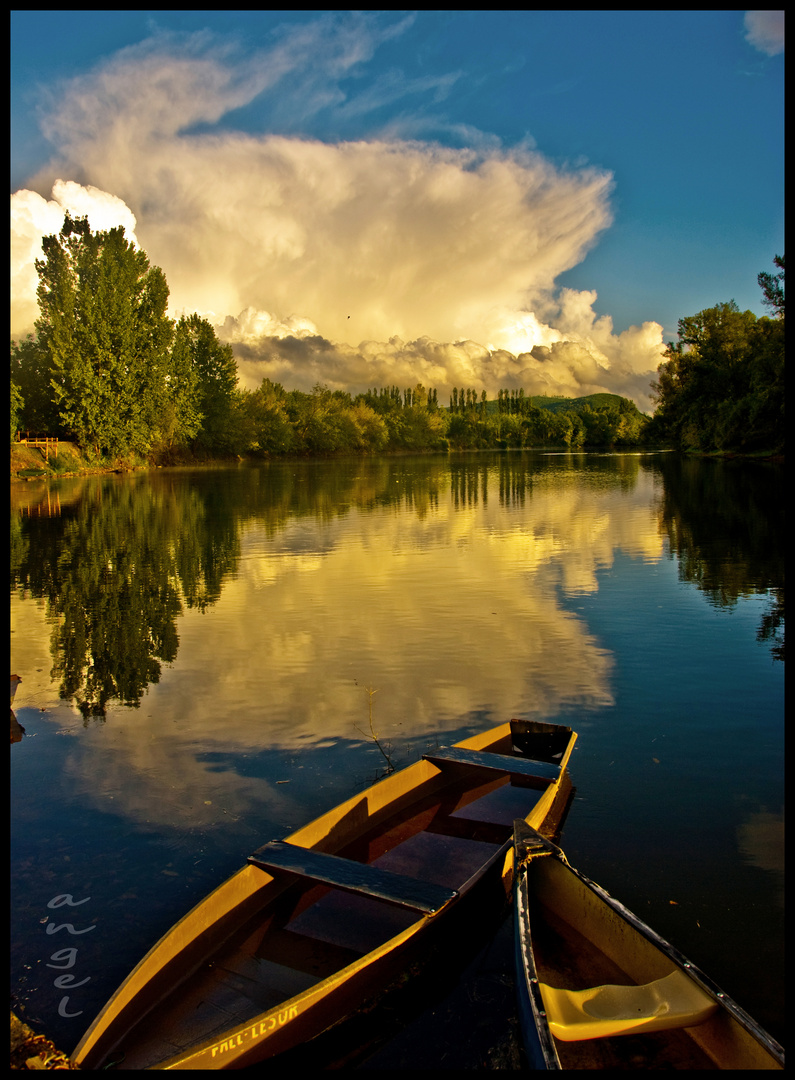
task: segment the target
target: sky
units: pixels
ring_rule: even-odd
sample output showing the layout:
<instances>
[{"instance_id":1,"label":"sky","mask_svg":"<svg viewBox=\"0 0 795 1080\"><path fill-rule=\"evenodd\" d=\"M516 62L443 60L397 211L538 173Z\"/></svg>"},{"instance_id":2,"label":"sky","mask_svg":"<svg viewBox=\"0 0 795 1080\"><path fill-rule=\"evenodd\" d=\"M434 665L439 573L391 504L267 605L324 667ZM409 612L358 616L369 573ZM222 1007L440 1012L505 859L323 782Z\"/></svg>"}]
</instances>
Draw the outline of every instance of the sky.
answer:
<instances>
[{"instance_id":1,"label":"sky","mask_svg":"<svg viewBox=\"0 0 795 1080\"><path fill-rule=\"evenodd\" d=\"M37 314L35 264L42 236L59 232L65 212L88 217L94 230L121 226L168 278L171 315L199 312L234 349L242 386L253 390L264 377L302 391L320 384L354 393L381 386L435 387L443 404L453 387L573 396L604 391L626 395L651 412L650 384L679 319L726 300L764 315L757 275L784 253L784 14L772 11L330 11L11 11L11 331L14 338L32 331Z\"/></svg>"}]
</instances>

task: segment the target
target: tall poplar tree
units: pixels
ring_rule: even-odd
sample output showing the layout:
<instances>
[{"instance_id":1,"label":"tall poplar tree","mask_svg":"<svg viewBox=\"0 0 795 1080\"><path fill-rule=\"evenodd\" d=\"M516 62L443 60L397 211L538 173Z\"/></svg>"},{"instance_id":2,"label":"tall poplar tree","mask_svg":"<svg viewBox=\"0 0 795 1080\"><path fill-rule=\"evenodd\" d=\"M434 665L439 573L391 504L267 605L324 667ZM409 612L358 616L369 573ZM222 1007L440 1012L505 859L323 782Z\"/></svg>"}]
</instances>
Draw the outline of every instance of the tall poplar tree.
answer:
<instances>
[{"instance_id":1,"label":"tall poplar tree","mask_svg":"<svg viewBox=\"0 0 795 1080\"><path fill-rule=\"evenodd\" d=\"M203 418L195 440L202 449L224 451L237 450L235 409L238 377L236 364L231 346L220 342L212 325L198 314L181 317L176 327L173 353L176 361L179 357L181 367L187 366L195 383L199 415Z\"/></svg>"},{"instance_id":2,"label":"tall poplar tree","mask_svg":"<svg viewBox=\"0 0 795 1080\"><path fill-rule=\"evenodd\" d=\"M35 262L39 277L38 298L41 315L36 323L37 347L49 374L54 404L64 430L72 435L82 448L100 456L118 457L132 451L145 453L151 444L165 391L173 324L167 317L168 287L162 269L150 266L146 253L124 238L123 228L93 233L86 217L74 219L67 213L60 234L42 238L44 258Z\"/></svg>"}]
</instances>

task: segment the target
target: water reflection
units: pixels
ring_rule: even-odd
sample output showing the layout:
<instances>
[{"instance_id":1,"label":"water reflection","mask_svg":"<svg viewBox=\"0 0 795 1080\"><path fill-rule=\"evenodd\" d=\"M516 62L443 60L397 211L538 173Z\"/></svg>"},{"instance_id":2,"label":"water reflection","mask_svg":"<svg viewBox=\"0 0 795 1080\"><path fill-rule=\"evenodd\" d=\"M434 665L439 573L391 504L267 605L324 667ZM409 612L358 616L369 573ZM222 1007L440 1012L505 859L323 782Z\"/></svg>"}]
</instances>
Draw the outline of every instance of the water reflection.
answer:
<instances>
[{"instance_id":1,"label":"water reflection","mask_svg":"<svg viewBox=\"0 0 795 1080\"><path fill-rule=\"evenodd\" d=\"M785 863L784 816L783 811L773 812L764 807L759 810L750 812L747 818L738 828L738 844L741 854L749 864L774 873L777 881L776 895L780 906L784 907L784 879Z\"/></svg>"},{"instance_id":2,"label":"water reflection","mask_svg":"<svg viewBox=\"0 0 795 1080\"><path fill-rule=\"evenodd\" d=\"M612 703L612 657L565 604L565 596L595 589L597 570L610 564L618 547L649 559L661 558L662 547L650 501L650 484L635 465L633 485L613 482L622 473L593 470L593 483L584 483L579 469L522 455L287 464L251 469L92 479L59 515L22 517L13 576L19 595L46 598L53 672L62 698L75 700L84 716L102 716L111 704L146 705L145 714L115 723L112 749L103 741L102 773L81 769L93 798L124 797L131 818L195 822L216 816L219 801L229 814L242 813L253 798L268 800L267 785L245 779L212 754L302 749L326 741L348 743L367 731L366 685L379 689L375 707L378 731L384 740L400 739L408 717L413 738L468 724L474 729L518 711L549 715L575 703L595 709ZM171 776L174 798L162 790L154 801L146 778ZM128 783L131 771L145 781L138 788ZM156 734L162 723L170 726L167 739Z\"/></svg>"},{"instance_id":3,"label":"water reflection","mask_svg":"<svg viewBox=\"0 0 795 1080\"><path fill-rule=\"evenodd\" d=\"M784 660L784 544L786 499L782 466L731 460L706 462L677 455L664 455L650 460L649 467L657 470L663 481L660 521L674 555L678 557L680 577L698 588L717 607L733 607L741 596L769 595L771 605L759 625L758 640L769 642L774 659Z\"/></svg>"},{"instance_id":4,"label":"water reflection","mask_svg":"<svg viewBox=\"0 0 795 1080\"><path fill-rule=\"evenodd\" d=\"M21 741L25 733L24 729L17 720L13 707L16 691L21 679L16 673L10 675L10 702L11 706L10 713L10 740L11 744Z\"/></svg>"},{"instance_id":5,"label":"water reflection","mask_svg":"<svg viewBox=\"0 0 795 1080\"><path fill-rule=\"evenodd\" d=\"M266 670L306 678L316 699L335 683L339 670L364 678L385 666L410 673L430 707L447 715L473 710L463 671L476 669L488 688L490 655L514 660L507 684L523 682L529 654L540 713L554 706L563 686L574 700L607 701L609 662L555 597L557 585L568 595L596 590L598 570L610 566L617 549L650 561L660 559L665 535L684 577L720 606L757 591L774 597L758 632L783 659L783 562L779 540L783 511L779 470L658 455L517 454L281 463L259 468L91 478L35 489L22 485L12 519L12 582L21 595L45 598L52 621L52 670L64 699L74 699L85 716L102 715L111 701L135 707L180 651L179 618L189 611L207 613L224 599L225 633L244 665L253 647L266 657ZM455 602L462 606L455 639L427 641ZM649 511L656 480L660 503L659 524ZM283 706L308 708L293 688ZM426 557L416 564L405 559L419 551ZM715 531L716 514L725 526Z\"/></svg>"},{"instance_id":6,"label":"water reflection","mask_svg":"<svg viewBox=\"0 0 795 1080\"><path fill-rule=\"evenodd\" d=\"M138 477L124 484L101 479L84 486L82 496L56 514L50 499L51 514L31 516L30 506L12 551L12 579L21 592L46 599L50 616L58 620L52 636L53 677L60 679L61 697L74 698L83 715L103 715L108 701L136 707L147 687L159 681L162 663L175 660L178 648L176 621L184 606L202 609L220 597L221 583L237 559L237 538L234 518L211 509L183 484L176 496L166 486Z\"/></svg>"}]
</instances>

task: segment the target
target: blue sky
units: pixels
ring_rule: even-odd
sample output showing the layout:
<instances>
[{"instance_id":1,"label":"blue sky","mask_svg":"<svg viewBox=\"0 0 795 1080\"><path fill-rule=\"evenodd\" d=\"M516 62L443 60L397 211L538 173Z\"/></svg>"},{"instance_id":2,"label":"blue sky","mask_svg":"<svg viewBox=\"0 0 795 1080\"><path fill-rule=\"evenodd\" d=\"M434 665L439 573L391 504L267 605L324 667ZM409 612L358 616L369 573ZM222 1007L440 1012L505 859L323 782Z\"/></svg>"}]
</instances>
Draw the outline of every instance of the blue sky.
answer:
<instances>
[{"instance_id":1,"label":"blue sky","mask_svg":"<svg viewBox=\"0 0 795 1080\"><path fill-rule=\"evenodd\" d=\"M68 209L87 213L97 229L123 223L168 278L175 310L199 310L233 343L245 386L267 375L291 387L323 382L353 390L386 383L496 387L523 385L532 393L613 390L648 406L647 384L679 318L726 299L764 315L755 276L783 252L783 14L733 12L62 12L18 11L11 15L11 180L17 326L31 319L31 256L24 247Z\"/></svg>"}]
</instances>

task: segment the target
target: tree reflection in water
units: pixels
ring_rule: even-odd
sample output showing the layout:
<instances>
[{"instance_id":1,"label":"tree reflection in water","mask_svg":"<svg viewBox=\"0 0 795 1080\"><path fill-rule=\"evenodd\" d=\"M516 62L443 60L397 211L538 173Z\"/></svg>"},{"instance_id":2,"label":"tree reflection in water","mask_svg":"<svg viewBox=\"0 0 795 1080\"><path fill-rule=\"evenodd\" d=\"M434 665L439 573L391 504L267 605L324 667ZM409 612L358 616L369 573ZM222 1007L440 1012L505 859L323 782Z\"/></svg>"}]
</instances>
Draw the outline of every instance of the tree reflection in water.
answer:
<instances>
[{"instance_id":1,"label":"tree reflection in water","mask_svg":"<svg viewBox=\"0 0 795 1080\"><path fill-rule=\"evenodd\" d=\"M234 512L225 514L209 504L199 489L183 484L172 485L158 475L130 479L92 478L81 486L81 495L56 515L28 514L18 522L17 542L12 545L12 585L25 594L47 600L48 616L57 621L51 638L52 678L59 680L61 698L74 699L83 716L103 716L110 701L137 707L148 686L160 680L161 664L175 661L178 649L177 618L186 606L204 610L220 597L224 579L233 571L240 550ZM35 542L28 542L35 529Z\"/></svg>"},{"instance_id":2,"label":"tree reflection in water","mask_svg":"<svg viewBox=\"0 0 795 1080\"><path fill-rule=\"evenodd\" d=\"M668 454L649 459L649 467L658 471L664 483L660 512L661 526L669 540L671 557L678 557L680 579L696 586L715 607L732 608L741 597L766 594L772 601L759 626L757 639L769 642L774 659L784 660L784 556L785 500L783 467L776 464L743 460L707 460Z\"/></svg>"},{"instance_id":3,"label":"tree reflection in water","mask_svg":"<svg viewBox=\"0 0 795 1080\"><path fill-rule=\"evenodd\" d=\"M54 625L51 644L53 678L59 680L61 697L74 700L85 717L102 716L111 701L137 708L148 685L159 682L162 664L175 661L179 645L177 620L186 608L208 611L237 571L244 525L253 521L271 537L281 533L289 520L306 516L320 523L348 515L353 507L365 511L396 502L422 520L439 506L440 492L448 491L456 508L487 503L490 494L502 507L523 508L534 498L534 484L548 467L570 471L587 484L628 490L647 469L661 478L659 521L682 580L694 584L717 607L732 607L743 595L768 595L772 602L757 631L777 660L784 657L783 470L774 464L692 459L676 455L509 454L436 455L418 458L365 458L339 466L302 461L222 471L189 470L120 477L90 477L41 488L37 501L27 487L12 518L11 554L12 586L24 595L45 599Z\"/></svg>"}]
</instances>

